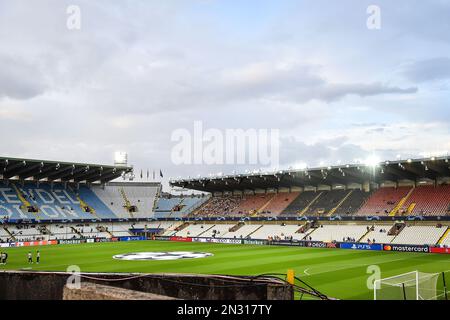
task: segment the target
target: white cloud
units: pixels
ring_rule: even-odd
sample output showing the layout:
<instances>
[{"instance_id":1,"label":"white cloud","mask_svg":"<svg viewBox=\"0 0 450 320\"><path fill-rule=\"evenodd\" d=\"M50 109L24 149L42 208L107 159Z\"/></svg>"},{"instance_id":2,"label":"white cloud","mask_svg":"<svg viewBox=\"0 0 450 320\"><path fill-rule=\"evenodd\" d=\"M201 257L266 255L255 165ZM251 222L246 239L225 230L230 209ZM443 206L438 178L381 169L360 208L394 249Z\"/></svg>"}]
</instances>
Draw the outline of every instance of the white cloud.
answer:
<instances>
[{"instance_id":1,"label":"white cloud","mask_svg":"<svg viewBox=\"0 0 450 320\"><path fill-rule=\"evenodd\" d=\"M407 78L414 82L423 82L437 80L450 79L450 57L438 57L414 62L407 65L405 67L404 73Z\"/></svg>"},{"instance_id":2,"label":"white cloud","mask_svg":"<svg viewBox=\"0 0 450 320\"><path fill-rule=\"evenodd\" d=\"M29 113L28 113L23 110L21 110L17 107L1 107L0 105L0 121L11 121L24 122L28 122L31 120L30 117Z\"/></svg>"}]
</instances>

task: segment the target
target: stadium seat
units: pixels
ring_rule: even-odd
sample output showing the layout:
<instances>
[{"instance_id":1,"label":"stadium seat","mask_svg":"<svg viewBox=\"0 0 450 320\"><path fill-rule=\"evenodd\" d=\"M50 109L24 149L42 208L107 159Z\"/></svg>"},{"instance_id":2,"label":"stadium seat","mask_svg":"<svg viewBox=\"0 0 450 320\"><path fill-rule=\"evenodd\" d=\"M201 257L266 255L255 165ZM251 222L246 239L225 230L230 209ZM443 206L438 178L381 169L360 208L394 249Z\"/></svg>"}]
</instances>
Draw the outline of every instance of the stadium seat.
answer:
<instances>
[{"instance_id":1,"label":"stadium seat","mask_svg":"<svg viewBox=\"0 0 450 320\"><path fill-rule=\"evenodd\" d=\"M401 244L424 245L435 245L443 235L447 228L443 227L439 228L435 226L406 226L392 241L393 244Z\"/></svg>"},{"instance_id":2,"label":"stadium seat","mask_svg":"<svg viewBox=\"0 0 450 320\"><path fill-rule=\"evenodd\" d=\"M411 187L400 187L396 188L392 187L382 187L375 191L366 202L358 212L357 215L364 216L372 215L385 216L389 215L390 213L403 197L405 197L411 189Z\"/></svg>"},{"instance_id":3,"label":"stadium seat","mask_svg":"<svg viewBox=\"0 0 450 320\"><path fill-rule=\"evenodd\" d=\"M259 209L258 216L276 216L281 214L289 205L293 201L299 196L299 192L280 192L273 196L264 207Z\"/></svg>"},{"instance_id":4,"label":"stadium seat","mask_svg":"<svg viewBox=\"0 0 450 320\"><path fill-rule=\"evenodd\" d=\"M355 240L355 242L359 241L367 232L367 225L351 225L341 224L339 225L322 225L318 227L311 230L306 236L307 240L328 242L335 241L340 241L338 242L346 241L347 237Z\"/></svg>"},{"instance_id":5,"label":"stadium seat","mask_svg":"<svg viewBox=\"0 0 450 320\"><path fill-rule=\"evenodd\" d=\"M55 220L80 219L87 219L116 218L113 212L106 207L95 195L93 192L83 187L82 194L78 194L72 189L56 183L52 185L43 183L38 186L34 183L27 183L22 186L6 186L0 183L0 217L4 213L8 216L10 220L24 219ZM38 212L28 212L22 207L25 200L36 208ZM86 212L81 205L80 200L83 201L92 208L92 212ZM81 195L85 200L79 199ZM24 200L19 199L23 196Z\"/></svg>"},{"instance_id":6,"label":"stadium seat","mask_svg":"<svg viewBox=\"0 0 450 320\"><path fill-rule=\"evenodd\" d=\"M450 203L450 185L443 185L441 186L422 186L416 187L411 195L400 209L400 213L407 215L438 216L444 216L449 214L448 210Z\"/></svg>"},{"instance_id":7,"label":"stadium seat","mask_svg":"<svg viewBox=\"0 0 450 320\"><path fill-rule=\"evenodd\" d=\"M153 210L158 190L157 186L144 186L121 184L111 184L104 185L104 187L98 186L93 186L92 190L101 201L119 218L148 218L154 215ZM133 211L129 210L129 206L137 209Z\"/></svg>"},{"instance_id":8,"label":"stadium seat","mask_svg":"<svg viewBox=\"0 0 450 320\"><path fill-rule=\"evenodd\" d=\"M313 191L304 191L299 194L286 208L282 213L283 216L295 216L300 214L320 193L317 193Z\"/></svg>"},{"instance_id":9,"label":"stadium seat","mask_svg":"<svg viewBox=\"0 0 450 320\"><path fill-rule=\"evenodd\" d=\"M215 196L212 197L196 210L191 214L194 216L204 217L219 216L232 216L235 208L239 206L240 202L242 201L242 197L238 196Z\"/></svg>"}]
</instances>

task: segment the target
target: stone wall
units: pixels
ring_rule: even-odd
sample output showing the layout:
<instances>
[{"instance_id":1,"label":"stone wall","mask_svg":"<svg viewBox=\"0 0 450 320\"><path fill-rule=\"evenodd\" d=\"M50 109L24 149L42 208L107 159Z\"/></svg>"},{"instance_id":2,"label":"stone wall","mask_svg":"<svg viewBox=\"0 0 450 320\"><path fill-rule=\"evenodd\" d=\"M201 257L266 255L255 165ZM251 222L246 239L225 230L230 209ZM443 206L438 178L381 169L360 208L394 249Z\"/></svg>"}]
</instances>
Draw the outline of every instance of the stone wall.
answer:
<instances>
[{"instance_id":1,"label":"stone wall","mask_svg":"<svg viewBox=\"0 0 450 320\"><path fill-rule=\"evenodd\" d=\"M293 300L293 288L282 281L271 279L249 279L248 277L175 274L155 274L93 273L83 273L79 275L82 283L91 283L153 294L180 299L200 300ZM62 300L65 284L73 282L73 274L61 272L46 272L6 271L0 273L0 300L22 300L33 299Z\"/></svg>"}]
</instances>

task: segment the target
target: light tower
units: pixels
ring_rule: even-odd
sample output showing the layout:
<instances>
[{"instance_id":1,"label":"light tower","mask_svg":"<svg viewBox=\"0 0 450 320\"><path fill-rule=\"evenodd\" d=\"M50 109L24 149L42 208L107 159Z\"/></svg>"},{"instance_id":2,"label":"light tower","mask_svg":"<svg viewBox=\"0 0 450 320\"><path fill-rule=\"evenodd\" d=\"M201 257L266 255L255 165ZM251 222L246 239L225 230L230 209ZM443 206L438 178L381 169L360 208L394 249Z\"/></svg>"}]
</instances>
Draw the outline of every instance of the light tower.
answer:
<instances>
[{"instance_id":1,"label":"light tower","mask_svg":"<svg viewBox=\"0 0 450 320\"><path fill-rule=\"evenodd\" d=\"M114 155L114 165L117 166L127 166L128 162L128 154L125 152L120 151L116 151Z\"/></svg>"}]
</instances>

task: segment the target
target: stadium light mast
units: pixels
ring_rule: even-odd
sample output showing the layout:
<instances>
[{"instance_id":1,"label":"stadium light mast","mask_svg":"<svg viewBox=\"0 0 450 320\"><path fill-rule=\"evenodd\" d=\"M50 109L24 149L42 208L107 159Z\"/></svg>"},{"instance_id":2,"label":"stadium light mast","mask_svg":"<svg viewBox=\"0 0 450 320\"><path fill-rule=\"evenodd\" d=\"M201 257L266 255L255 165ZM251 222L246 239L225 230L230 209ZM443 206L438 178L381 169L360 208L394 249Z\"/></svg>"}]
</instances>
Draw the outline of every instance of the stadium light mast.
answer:
<instances>
[{"instance_id":1,"label":"stadium light mast","mask_svg":"<svg viewBox=\"0 0 450 320\"><path fill-rule=\"evenodd\" d=\"M125 152L120 151L116 151L114 154L114 165L117 166L127 166L128 162L128 154Z\"/></svg>"}]
</instances>

